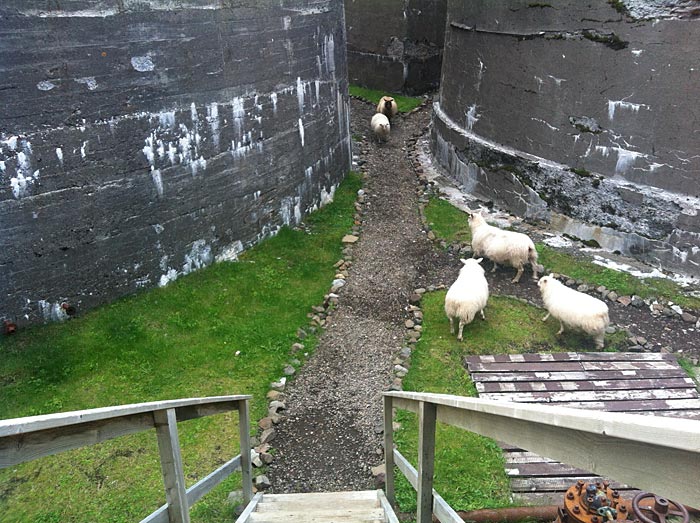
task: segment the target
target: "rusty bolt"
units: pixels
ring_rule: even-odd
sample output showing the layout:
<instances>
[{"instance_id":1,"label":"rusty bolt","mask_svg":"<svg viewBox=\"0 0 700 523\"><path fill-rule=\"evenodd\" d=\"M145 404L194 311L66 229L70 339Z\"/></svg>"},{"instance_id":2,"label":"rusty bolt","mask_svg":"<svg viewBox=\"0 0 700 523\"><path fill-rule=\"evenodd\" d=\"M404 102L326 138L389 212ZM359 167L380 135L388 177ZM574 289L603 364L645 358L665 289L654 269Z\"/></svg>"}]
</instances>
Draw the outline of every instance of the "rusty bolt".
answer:
<instances>
[{"instance_id":1,"label":"rusty bolt","mask_svg":"<svg viewBox=\"0 0 700 523\"><path fill-rule=\"evenodd\" d=\"M627 511L627 509L625 505L620 505L619 510L619 511L623 513Z\"/></svg>"},{"instance_id":2,"label":"rusty bolt","mask_svg":"<svg viewBox=\"0 0 700 523\"><path fill-rule=\"evenodd\" d=\"M592 522L593 523L597 523L599 522L599 518L596 516L592 516L591 520Z\"/></svg>"},{"instance_id":3,"label":"rusty bolt","mask_svg":"<svg viewBox=\"0 0 700 523\"><path fill-rule=\"evenodd\" d=\"M610 481L605 480L603 481L603 485L606 489L608 488L610 483L608 482Z\"/></svg>"},{"instance_id":4,"label":"rusty bolt","mask_svg":"<svg viewBox=\"0 0 700 523\"><path fill-rule=\"evenodd\" d=\"M578 480L577 483L577 489L580 490L583 488L584 482L583 480Z\"/></svg>"},{"instance_id":5,"label":"rusty bolt","mask_svg":"<svg viewBox=\"0 0 700 523\"><path fill-rule=\"evenodd\" d=\"M579 505L574 505L573 510L574 513L578 514L580 512L580 508Z\"/></svg>"},{"instance_id":6,"label":"rusty bolt","mask_svg":"<svg viewBox=\"0 0 700 523\"><path fill-rule=\"evenodd\" d=\"M614 490L612 494L612 497L615 498L619 498L619 496L620 496L618 491L616 490Z\"/></svg>"},{"instance_id":7,"label":"rusty bolt","mask_svg":"<svg viewBox=\"0 0 700 523\"><path fill-rule=\"evenodd\" d=\"M573 492L568 491L566 495L566 498L570 500L573 500L575 496L574 496Z\"/></svg>"},{"instance_id":8,"label":"rusty bolt","mask_svg":"<svg viewBox=\"0 0 700 523\"><path fill-rule=\"evenodd\" d=\"M16 333L17 329L17 325L15 323L5 319L4 324L4 333L8 335Z\"/></svg>"}]
</instances>

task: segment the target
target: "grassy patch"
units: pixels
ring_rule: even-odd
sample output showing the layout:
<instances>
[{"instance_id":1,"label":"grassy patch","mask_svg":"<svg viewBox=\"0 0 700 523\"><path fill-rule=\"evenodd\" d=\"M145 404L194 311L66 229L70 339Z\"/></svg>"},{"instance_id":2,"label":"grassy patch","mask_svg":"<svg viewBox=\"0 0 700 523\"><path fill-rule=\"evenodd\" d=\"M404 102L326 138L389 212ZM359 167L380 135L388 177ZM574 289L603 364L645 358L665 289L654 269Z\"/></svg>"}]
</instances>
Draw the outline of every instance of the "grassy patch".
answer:
<instances>
[{"instance_id":1,"label":"grassy patch","mask_svg":"<svg viewBox=\"0 0 700 523\"><path fill-rule=\"evenodd\" d=\"M537 244L539 262L543 264L547 273L552 272L565 274L575 279L580 279L597 286L603 285L621 295L638 295L643 298L658 297L672 301L684 308L700 310L700 299L682 294L681 288L673 281L661 278L640 279L626 273L613 270L593 263L583 255L577 256L555 249L543 244ZM425 210L426 217L436 235L450 243L457 241L464 242L470 241L470 236L466 213L458 209L446 201L438 198L431 198Z\"/></svg>"},{"instance_id":2,"label":"grassy patch","mask_svg":"<svg viewBox=\"0 0 700 523\"><path fill-rule=\"evenodd\" d=\"M252 394L251 419L256 420L265 414L268 383L279 378L298 328L306 324L309 307L320 303L334 274L333 263L340 257L342 236L351 228L354 199L362 181L352 173L337 191L334 202L306 219L311 231L284 229L275 237L244 253L238 263L220 263L182 278L164 288L151 290L103 307L68 322L32 328L0 340L0 419L163 399L231 394ZM37 521L137 521L165 502L154 432L148 431L0 471L0 510L4 522ZM186 478L189 486L238 452L237 414L233 413L181 423L179 427ZM227 493L241 480L234 478L196 507L194 521L208 522L231 521L229 510L222 505ZM312 350L316 342L312 335L303 342Z\"/></svg>"},{"instance_id":3,"label":"grassy patch","mask_svg":"<svg viewBox=\"0 0 700 523\"><path fill-rule=\"evenodd\" d=\"M492 296L485 311L486 321L477 318L464 329L465 342L459 342L449 331L449 322L444 313L444 291L425 294L422 303L424 316L423 335L411 357L411 368L404 381L404 390L476 396L476 391L463 364L465 356L477 354L552 352L596 349L593 340L582 334L568 331L559 337L555 334L560 326L553 320L542 322L543 310L510 298ZM504 471L501 451L492 440L458 429L439 425L437 433L435 488L454 509L461 510L508 506L510 493L508 479ZM407 459L416 464L418 430L416 416L406 412L399 412L397 420L403 425L396 435L397 446ZM397 482L397 495L402 511L414 511L416 495L411 486L404 480ZM625 337L624 333L606 336L606 345L612 350L623 347Z\"/></svg>"},{"instance_id":4,"label":"grassy patch","mask_svg":"<svg viewBox=\"0 0 700 523\"><path fill-rule=\"evenodd\" d=\"M354 85L349 85L349 91L350 95L363 99L376 105L383 96L392 96L396 101L399 111L404 113L408 112L421 105L424 99L416 97L412 97L370 89Z\"/></svg>"}]
</instances>

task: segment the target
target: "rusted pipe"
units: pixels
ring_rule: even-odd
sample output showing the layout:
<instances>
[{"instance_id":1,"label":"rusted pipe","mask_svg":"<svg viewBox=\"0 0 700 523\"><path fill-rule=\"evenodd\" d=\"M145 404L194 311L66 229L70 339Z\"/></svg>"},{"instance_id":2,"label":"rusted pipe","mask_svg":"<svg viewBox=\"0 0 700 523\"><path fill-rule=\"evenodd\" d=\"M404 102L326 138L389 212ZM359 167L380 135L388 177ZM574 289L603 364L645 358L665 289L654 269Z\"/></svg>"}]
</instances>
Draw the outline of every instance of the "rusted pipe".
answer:
<instances>
[{"instance_id":1,"label":"rusted pipe","mask_svg":"<svg viewBox=\"0 0 700 523\"><path fill-rule=\"evenodd\" d=\"M552 505L550 506L533 506L513 507L494 509L482 509L470 511L457 511L458 515L466 522L475 523L516 523L526 519L550 523L554 521L557 517L557 506ZM432 521L438 521L434 516Z\"/></svg>"}]
</instances>

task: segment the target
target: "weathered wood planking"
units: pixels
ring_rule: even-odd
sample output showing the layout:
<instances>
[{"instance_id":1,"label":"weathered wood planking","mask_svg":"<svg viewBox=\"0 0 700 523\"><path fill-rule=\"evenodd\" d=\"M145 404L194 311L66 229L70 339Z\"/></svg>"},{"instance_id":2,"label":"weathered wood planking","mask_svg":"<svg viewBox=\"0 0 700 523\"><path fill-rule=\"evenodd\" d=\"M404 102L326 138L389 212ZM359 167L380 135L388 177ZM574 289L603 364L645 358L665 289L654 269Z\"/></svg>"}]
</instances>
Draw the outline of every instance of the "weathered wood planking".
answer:
<instances>
[{"instance_id":1,"label":"weathered wood planking","mask_svg":"<svg viewBox=\"0 0 700 523\"><path fill-rule=\"evenodd\" d=\"M471 356L464 359L480 398L523 403L544 403L575 408L684 418L700 420L700 396L694 383L671 354L647 353L569 353ZM533 504L550 503L560 504L565 490L580 478L586 481L600 479L594 474L503 443L506 472L511 478L511 487L515 496ZM614 484L626 498L632 496L636 491L624 485Z\"/></svg>"}]
</instances>

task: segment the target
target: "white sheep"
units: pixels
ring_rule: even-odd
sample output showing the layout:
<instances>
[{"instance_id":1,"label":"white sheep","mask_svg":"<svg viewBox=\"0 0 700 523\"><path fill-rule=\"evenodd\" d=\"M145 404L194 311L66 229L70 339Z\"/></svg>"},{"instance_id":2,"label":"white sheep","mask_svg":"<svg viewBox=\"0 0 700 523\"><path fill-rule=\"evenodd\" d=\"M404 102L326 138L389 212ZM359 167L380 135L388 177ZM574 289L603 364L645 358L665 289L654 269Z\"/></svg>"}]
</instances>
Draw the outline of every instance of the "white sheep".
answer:
<instances>
[{"instance_id":1,"label":"white sheep","mask_svg":"<svg viewBox=\"0 0 700 523\"><path fill-rule=\"evenodd\" d=\"M370 126L375 135L378 140L386 142L389 136L391 127L388 118L384 114L380 113L375 113L371 120Z\"/></svg>"},{"instance_id":2,"label":"white sheep","mask_svg":"<svg viewBox=\"0 0 700 523\"><path fill-rule=\"evenodd\" d=\"M484 275L484 269L480 264L483 259L460 259L463 264L457 279L450 287L445 298L445 312L450 322L450 332L454 335L454 319L459 321L457 340L463 341L463 327L472 322L477 312L480 312L481 316L485 321L484 309L487 303L489 295L488 283Z\"/></svg>"},{"instance_id":3,"label":"white sheep","mask_svg":"<svg viewBox=\"0 0 700 523\"><path fill-rule=\"evenodd\" d=\"M383 96L380 100L377 106L376 111L378 113L382 113L390 119L394 117L398 112L398 107L396 102L394 98L389 96Z\"/></svg>"},{"instance_id":4,"label":"white sheep","mask_svg":"<svg viewBox=\"0 0 700 523\"><path fill-rule=\"evenodd\" d=\"M550 315L560 321L560 328L557 334L563 333L564 325L576 330L581 330L594 337L597 348L602 349L604 345L604 336L609 323L608 307L604 302L589 295L567 287L556 279L552 275L541 277L538 284L545 306L549 313L541 321L546 321Z\"/></svg>"},{"instance_id":5,"label":"white sheep","mask_svg":"<svg viewBox=\"0 0 700 523\"><path fill-rule=\"evenodd\" d=\"M518 270L512 281L514 283L518 283L523 273L525 265L529 262L533 271L533 280L537 281L537 265L538 255L533 242L526 234L504 230L488 225L479 212L469 213L469 224L472 236L472 249L474 257L481 256L489 258L494 264L491 272L495 271L498 264L510 265Z\"/></svg>"}]
</instances>

